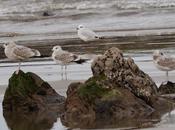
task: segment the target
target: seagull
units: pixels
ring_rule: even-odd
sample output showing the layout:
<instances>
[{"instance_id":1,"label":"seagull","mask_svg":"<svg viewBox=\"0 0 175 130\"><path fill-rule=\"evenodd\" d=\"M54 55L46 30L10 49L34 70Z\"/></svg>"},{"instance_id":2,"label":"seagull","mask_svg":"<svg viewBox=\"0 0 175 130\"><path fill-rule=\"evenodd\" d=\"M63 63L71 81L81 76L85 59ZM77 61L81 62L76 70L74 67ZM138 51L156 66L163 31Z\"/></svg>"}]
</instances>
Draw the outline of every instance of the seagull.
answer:
<instances>
[{"instance_id":1,"label":"seagull","mask_svg":"<svg viewBox=\"0 0 175 130\"><path fill-rule=\"evenodd\" d=\"M13 61L18 61L19 65L18 66L18 71L17 69L16 74L18 74L20 69L21 63L23 61L32 57L37 56L41 56L40 52L37 50L33 49L20 45L15 44L15 42L8 42L10 43L6 43L3 45L4 49L5 47L4 52L7 58Z\"/></svg>"},{"instance_id":2,"label":"seagull","mask_svg":"<svg viewBox=\"0 0 175 130\"><path fill-rule=\"evenodd\" d=\"M166 55L162 52L158 50L156 50L155 52L154 50L153 57L153 62L154 62L156 67L160 70L162 71L166 71L166 76L168 82L168 72L171 71L175 70L175 57L173 57Z\"/></svg>"},{"instance_id":3,"label":"seagull","mask_svg":"<svg viewBox=\"0 0 175 130\"><path fill-rule=\"evenodd\" d=\"M78 55L71 53L67 51L65 51L60 47L62 46L57 46L59 45L55 46L54 46L52 50L53 51L52 55L52 59L58 64L61 65L61 72L63 72L63 66L65 66L65 72L66 74L67 66L68 65L74 63L81 64L87 61L89 59L84 59L82 58ZM63 76L63 73L62 74Z\"/></svg>"},{"instance_id":4,"label":"seagull","mask_svg":"<svg viewBox=\"0 0 175 130\"><path fill-rule=\"evenodd\" d=\"M77 33L79 38L84 41L87 42L88 41L92 41L100 39L103 39L103 37L98 36L96 33L88 28L84 27L86 26L80 25L79 25L77 29Z\"/></svg>"}]
</instances>

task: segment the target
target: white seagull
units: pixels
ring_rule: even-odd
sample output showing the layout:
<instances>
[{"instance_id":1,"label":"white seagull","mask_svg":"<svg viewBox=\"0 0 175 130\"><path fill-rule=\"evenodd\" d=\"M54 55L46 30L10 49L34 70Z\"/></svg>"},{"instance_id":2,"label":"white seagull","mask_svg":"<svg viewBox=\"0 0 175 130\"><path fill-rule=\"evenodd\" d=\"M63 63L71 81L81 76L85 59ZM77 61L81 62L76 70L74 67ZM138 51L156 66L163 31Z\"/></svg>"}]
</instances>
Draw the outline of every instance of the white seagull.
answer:
<instances>
[{"instance_id":1,"label":"white seagull","mask_svg":"<svg viewBox=\"0 0 175 130\"><path fill-rule=\"evenodd\" d=\"M166 76L168 82L168 72L171 71L175 70L175 57L173 57L166 55L162 52L158 50L156 50L155 52L154 50L153 56L153 60L157 68L162 71L166 71Z\"/></svg>"},{"instance_id":2,"label":"white seagull","mask_svg":"<svg viewBox=\"0 0 175 130\"><path fill-rule=\"evenodd\" d=\"M16 74L18 74L20 69L21 63L23 61L32 57L37 56L41 56L40 52L37 50L29 48L24 46L14 44L16 43L14 42L9 42L11 43L6 43L3 45L5 49L4 50L5 54L7 57L9 59L13 61L17 61L19 62L18 69L16 72Z\"/></svg>"},{"instance_id":3,"label":"white seagull","mask_svg":"<svg viewBox=\"0 0 175 130\"><path fill-rule=\"evenodd\" d=\"M86 26L80 25L79 25L77 29L77 33L79 38L84 41L87 42L88 41L92 41L100 39L103 39L103 37L101 37L98 35L93 31L88 28L84 27Z\"/></svg>"},{"instance_id":4,"label":"white seagull","mask_svg":"<svg viewBox=\"0 0 175 130\"><path fill-rule=\"evenodd\" d=\"M87 61L89 59L83 59L78 55L71 53L67 51L62 50L61 46L57 46L59 45L55 46L54 46L52 50L53 51L52 55L52 59L58 64L61 65L61 71L63 72L63 66L65 66L65 72L66 74L67 66L68 65L74 63L81 64ZM63 73L61 74L63 75Z\"/></svg>"}]
</instances>

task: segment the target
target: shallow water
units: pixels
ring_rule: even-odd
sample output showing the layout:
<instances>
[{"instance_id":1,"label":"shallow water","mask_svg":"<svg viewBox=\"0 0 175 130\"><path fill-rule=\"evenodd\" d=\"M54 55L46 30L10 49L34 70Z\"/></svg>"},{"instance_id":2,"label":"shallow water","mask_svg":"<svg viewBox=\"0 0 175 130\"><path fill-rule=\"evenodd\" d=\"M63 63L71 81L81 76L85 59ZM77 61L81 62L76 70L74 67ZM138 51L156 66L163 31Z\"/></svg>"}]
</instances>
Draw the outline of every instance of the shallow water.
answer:
<instances>
[{"instance_id":1,"label":"shallow water","mask_svg":"<svg viewBox=\"0 0 175 130\"><path fill-rule=\"evenodd\" d=\"M53 88L60 94L66 96L66 92L68 85L72 82L78 81L82 81L87 79L92 75L90 67L91 63L91 62L86 63L82 65L72 65L68 66L67 75L67 82L65 79L65 74L62 78L60 71L61 71L60 66L56 65L53 61L43 61L41 62L33 62L23 63L22 70L26 72L30 71L34 72L50 83ZM136 63L142 70L150 75L156 83L158 85L165 80L165 73L160 71L156 69L152 62L152 56L150 52L146 52L138 51L134 53L128 52L129 53L124 53L126 58L129 56L133 57ZM1 63L0 66L0 77L1 75L0 84L1 82L0 89L0 93L1 97L0 100L2 104L3 93L4 94L6 86L7 86L9 78L16 68L17 63ZM156 127L154 128L162 128L162 129L168 126L168 130L173 129L175 128L175 111L173 111L170 116L166 115L162 117L162 121L154 126ZM0 106L0 111L1 109L0 116L0 129L4 130L8 130L8 128L4 119L2 115L2 106ZM64 127L58 118L57 121L53 124L51 129L50 130L58 129L60 130L64 130L68 128ZM171 71L169 76L171 81L175 81L175 72ZM23 127L30 124L30 119L29 122L23 122ZM35 124L35 125L31 127L31 130L35 130L36 129L34 128L39 126ZM41 124L39 125L41 128L45 128L45 125ZM175 54L173 51L171 54Z\"/></svg>"}]
</instances>

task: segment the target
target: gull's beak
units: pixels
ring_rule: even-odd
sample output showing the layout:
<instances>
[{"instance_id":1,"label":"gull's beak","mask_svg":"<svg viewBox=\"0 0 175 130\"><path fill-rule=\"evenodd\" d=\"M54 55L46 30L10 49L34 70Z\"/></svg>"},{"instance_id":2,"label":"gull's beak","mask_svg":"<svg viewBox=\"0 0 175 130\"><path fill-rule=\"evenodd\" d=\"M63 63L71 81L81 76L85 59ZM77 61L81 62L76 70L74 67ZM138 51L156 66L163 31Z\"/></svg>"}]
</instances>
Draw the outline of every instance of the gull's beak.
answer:
<instances>
[{"instance_id":1,"label":"gull's beak","mask_svg":"<svg viewBox=\"0 0 175 130\"><path fill-rule=\"evenodd\" d=\"M4 42L3 44L3 48L7 47L6 46Z\"/></svg>"}]
</instances>

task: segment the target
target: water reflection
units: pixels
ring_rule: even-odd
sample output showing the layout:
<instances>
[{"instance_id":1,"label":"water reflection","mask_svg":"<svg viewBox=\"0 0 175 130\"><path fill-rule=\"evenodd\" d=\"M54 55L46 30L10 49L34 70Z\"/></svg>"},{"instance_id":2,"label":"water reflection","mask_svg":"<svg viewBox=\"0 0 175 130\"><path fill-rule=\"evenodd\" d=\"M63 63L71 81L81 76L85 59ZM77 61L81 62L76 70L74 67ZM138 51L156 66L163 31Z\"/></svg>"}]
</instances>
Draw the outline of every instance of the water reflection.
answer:
<instances>
[{"instance_id":1,"label":"water reflection","mask_svg":"<svg viewBox=\"0 0 175 130\"><path fill-rule=\"evenodd\" d=\"M6 121L8 127L12 130L47 130L52 128L54 123L57 121L58 115L59 114L48 111L44 111L46 112L38 113L34 113L26 114L18 113L4 112L3 115Z\"/></svg>"},{"instance_id":2,"label":"water reflection","mask_svg":"<svg viewBox=\"0 0 175 130\"><path fill-rule=\"evenodd\" d=\"M75 129L73 128L88 129L105 129L120 128L143 128L154 127L155 124L159 122L160 122L160 115L156 117L155 114L153 117L153 115L149 117L136 118L132 118L120 119L121 120L112 118L111 119L107 118L108 119L104 118L98 119L93 120L92 118L88 118L87 120L86 116L84 119L78 121L73 119L69 118L66 119L61 117L61 121L63 125L69 128Z\"/></svg>"}]
</instances>

